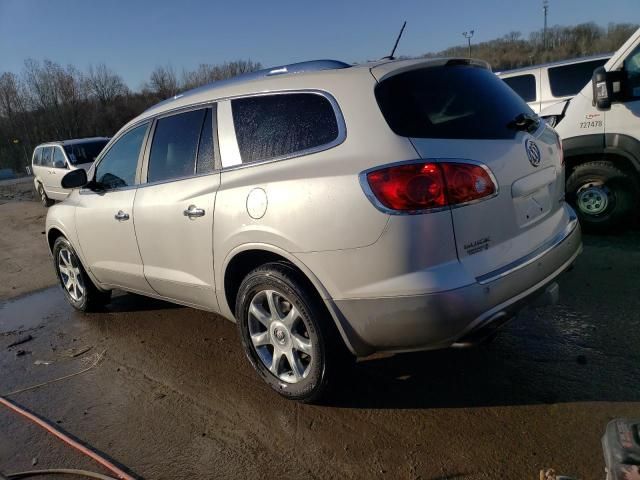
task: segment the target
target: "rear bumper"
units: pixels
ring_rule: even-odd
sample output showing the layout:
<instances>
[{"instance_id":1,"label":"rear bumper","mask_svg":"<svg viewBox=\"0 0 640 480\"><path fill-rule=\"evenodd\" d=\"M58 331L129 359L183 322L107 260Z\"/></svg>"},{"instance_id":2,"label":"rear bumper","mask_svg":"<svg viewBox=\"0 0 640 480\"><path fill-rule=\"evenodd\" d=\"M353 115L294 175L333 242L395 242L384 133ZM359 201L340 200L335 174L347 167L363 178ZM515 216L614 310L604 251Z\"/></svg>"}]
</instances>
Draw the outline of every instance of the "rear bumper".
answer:
<instances>
[{"instance_id":1,"label":"rear bumper","mask_svg":"<svg viewBox=\"0 0 640 480\"><path fill-rule=\"evenodd\" d=\"M333 300L343 319L343 329L359 355L367 355L377 351L406 351L445 348L464 341L490 323L509 319L526 305L533 302L541 296L560 274L570 267L582 249L580 226L576 219L572 217L565 230L531 254L496 271L478 278L475 283L457 289L421 295Z\"/></svg>"}]
</instances>

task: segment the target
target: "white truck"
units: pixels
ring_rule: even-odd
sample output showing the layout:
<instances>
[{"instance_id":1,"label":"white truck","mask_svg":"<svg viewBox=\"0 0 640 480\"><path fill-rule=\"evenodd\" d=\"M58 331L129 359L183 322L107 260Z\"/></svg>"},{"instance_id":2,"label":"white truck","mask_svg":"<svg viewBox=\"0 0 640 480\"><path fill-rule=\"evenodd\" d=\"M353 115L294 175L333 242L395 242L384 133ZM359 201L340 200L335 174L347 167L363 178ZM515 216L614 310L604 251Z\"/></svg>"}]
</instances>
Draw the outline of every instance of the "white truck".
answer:
<instances>
[{"instance_id":1,"label":"white truck","mask_svg":"<svg viewBox=\"0 0 640 480\"><path fill-rule=\"evenodd\" d=\"M638 29L604 66L595 69L591 81L573 98L559 102L542 110L539 116L554 120L556 129L563 141L567 180L566 191L567 198L575 207L583 227L592 231L605 231L620 226L638 214L637 208L640 198L640 29Z\"/></svg>"}]
</instances>

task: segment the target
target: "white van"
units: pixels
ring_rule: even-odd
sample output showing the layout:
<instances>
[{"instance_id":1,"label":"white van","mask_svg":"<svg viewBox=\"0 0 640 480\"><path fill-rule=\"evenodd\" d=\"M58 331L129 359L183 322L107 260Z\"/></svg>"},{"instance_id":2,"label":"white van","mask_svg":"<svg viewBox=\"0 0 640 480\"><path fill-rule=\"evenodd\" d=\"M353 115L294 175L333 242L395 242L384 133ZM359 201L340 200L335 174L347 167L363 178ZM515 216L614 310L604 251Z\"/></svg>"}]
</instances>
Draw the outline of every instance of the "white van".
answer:
<instances>
[{"instance_id":1,"label":"white van","mask_svg":"<svg viewBox=\"0 0 640 480\"><path fill-rule=\"evenodd\" d=\"M554 104L540 112L541 117L556 120L556 130L563 140L567 180L566 191L568 200L575 206L582 225L589 229L602 231L625 224L637 211L640 194L640 30L639 28L604 66L594 69L591 82L587 82L574 98Z\"/></svg>"},{"instance_id":2,"label":"white van","mask_svg":"<svg viewBox=\"0 0 640 480\"><path fill-rule=\"evenodd\" d=\"M576 95L591 78L594 69L602 66L611 58L611 54L581 58L528 67L509 71L500 72L496 74L527 102L534 112L539 113L546 108L560 101L569 99ZM555 119L547 119L553 126Z\"/></svg>"},{"instance_id":3,"label":"white van","mask_svg":"<svg viewBox=\"0 0 640 480\"><path fill-rule=\"evenodd\" d=\"M64 200L70 191L63 188L60 183L63 176L71 170L81 168L88 171L97 156L108 142L109 137L94 137L89 138L50 142L39 145L35 148L32 159L32 168L34 179L34 186L42 204L46 207L51 206L55 200Z\"/></svg>"}]
</instances>

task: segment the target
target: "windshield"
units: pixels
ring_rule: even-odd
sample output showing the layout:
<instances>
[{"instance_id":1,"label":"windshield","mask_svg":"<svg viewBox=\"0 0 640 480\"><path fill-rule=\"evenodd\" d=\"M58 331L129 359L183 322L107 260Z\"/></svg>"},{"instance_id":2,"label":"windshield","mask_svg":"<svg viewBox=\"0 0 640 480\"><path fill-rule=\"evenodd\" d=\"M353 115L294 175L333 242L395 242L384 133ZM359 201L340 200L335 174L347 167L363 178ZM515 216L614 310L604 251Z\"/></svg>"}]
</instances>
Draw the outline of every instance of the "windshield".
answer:
<instances>
[{"instance_id":1,"label":"windshield","mask_svg":"<svg viewBox=\"0 0 640 480\"><path fill-rule=\"evenodd\" d=\"M70 162L74 165L93 162L108 142L106 138L105 140L99 140L72 144L64 146L65 151Z\"/></svg>"},{"instance_id":2,"label":"windshield","mask_svg":"<svg viewBox=\"0 0 640 480\"><path fill-rule=\"evenodd\" d=\"M388 124L396 134L407 137L453 139L513 139L517 131L508 127L519 114L535 115L523 100L508 86L489 70L469 65L447 66L425 68L395 75L379 84L374 92L381 110Z\"/></svg>"}]
</instances>

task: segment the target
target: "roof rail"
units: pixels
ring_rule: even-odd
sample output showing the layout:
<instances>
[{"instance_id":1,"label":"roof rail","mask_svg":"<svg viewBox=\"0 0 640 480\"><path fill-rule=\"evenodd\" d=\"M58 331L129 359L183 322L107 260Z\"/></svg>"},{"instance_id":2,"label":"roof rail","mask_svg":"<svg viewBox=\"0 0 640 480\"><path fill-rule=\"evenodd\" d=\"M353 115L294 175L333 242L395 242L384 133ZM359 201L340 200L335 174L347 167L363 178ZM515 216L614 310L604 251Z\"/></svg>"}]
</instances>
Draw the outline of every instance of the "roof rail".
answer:
<instances>
[{"instance_id":1,"label":"roof rail","mask_svg":"<svg viewBox=\"0 0 640 480\"><path fill-rule=\"evenodd\" d=\"M189 97L198 93L215 88L236 84L259 79L271 76L287 74L295 74L326 70L350 68L352 66L342 61L325 59L323 60L317 60L307 61L284 65L241 74L237 76L226 79L213 82L178 94L150 107L148 110L154 109L160 105L164 105L179 98Z\"/></svg>"}]
</instances>

